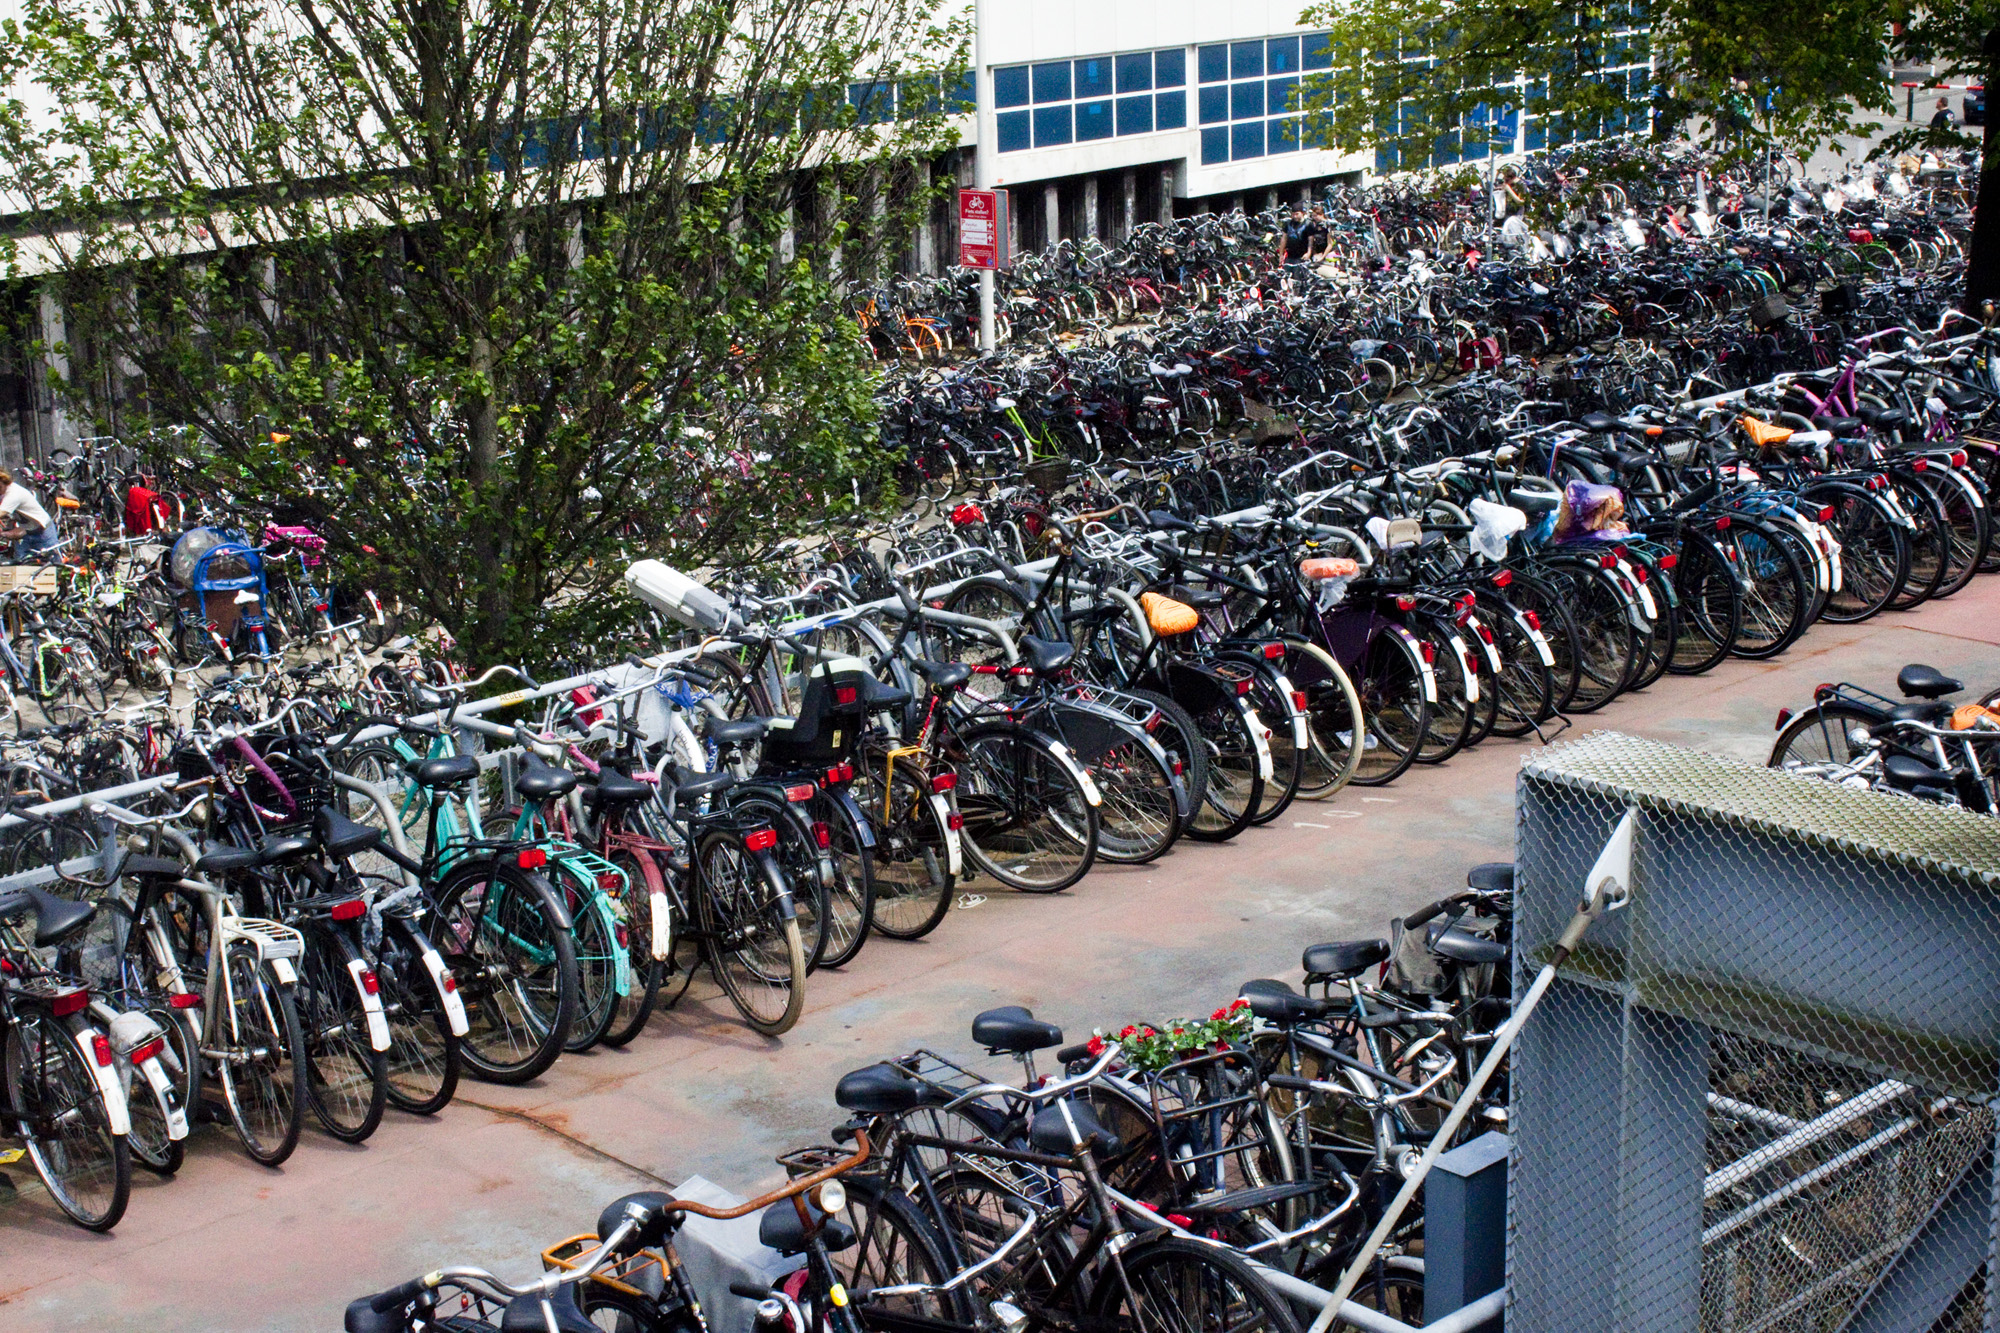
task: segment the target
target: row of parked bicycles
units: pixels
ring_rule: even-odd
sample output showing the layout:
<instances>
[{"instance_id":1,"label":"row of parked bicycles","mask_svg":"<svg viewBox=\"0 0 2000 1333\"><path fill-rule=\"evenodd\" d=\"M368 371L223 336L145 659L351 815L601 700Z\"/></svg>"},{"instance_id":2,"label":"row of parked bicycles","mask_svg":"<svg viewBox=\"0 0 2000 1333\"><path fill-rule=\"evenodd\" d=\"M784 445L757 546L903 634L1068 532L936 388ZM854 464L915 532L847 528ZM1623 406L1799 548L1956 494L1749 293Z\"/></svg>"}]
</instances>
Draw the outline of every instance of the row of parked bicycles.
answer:
<instances>
[{"instance_id":1,"label":"row of parked bicycles","mask_svg":"<svg viewBox=\"0 0 2000 1333\"><path fill-rule=\"evenodd\" d=\"M1392 924L1392 937L1316 944L1303 950L1304 987L1260 978L1206 1018L1130 1024L1067 1046L1065 1031L1017 1005L980 1013L971 1023L971 1043L1020 1066L1012 1077L977 1070L926 1049L844 1075L834 1096L847 1118L826 1143L784 1155L787 1185L728 1209L646 1192L614 1200L589 1232L550 1245L538 1277L512 1283L480 1268L445 1267L349 1305L348 1333L519 1327L612 1327L632 1333L686 1333L753 1310L756 1329L1015 1330L1038 1326L1144 1330L1255 1328L1297 1332L1343 1287L1353 1305L1413 1324L1423 1321L1422 1213L1385 1221L1392 1198L1436 1139L1462 1141L1508 1122L1505 1074L1477 1085L1474 1074L1507 1020L1514 867L1490 863L1468 873L1468 888ZM686 1219L751 1215L778 1276L701 1286L683 1255ZM1037 1054L1053 1055L1056 1073L1038 1071Z\"/></svg>"}]
</instances>

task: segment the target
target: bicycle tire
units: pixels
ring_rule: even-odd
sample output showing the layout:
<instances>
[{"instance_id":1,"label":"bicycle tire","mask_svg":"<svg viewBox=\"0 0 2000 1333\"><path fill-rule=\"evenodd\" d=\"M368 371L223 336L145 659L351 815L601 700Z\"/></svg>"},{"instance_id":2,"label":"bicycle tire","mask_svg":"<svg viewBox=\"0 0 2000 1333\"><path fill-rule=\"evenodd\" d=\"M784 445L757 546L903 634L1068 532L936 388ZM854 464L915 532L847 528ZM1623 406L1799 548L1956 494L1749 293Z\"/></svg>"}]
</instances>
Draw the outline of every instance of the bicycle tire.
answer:
<instances>
[{"instance_id":1,"label":"bicycle tire","mask_svg":"<svg viewBox=\"0 0 2000 1333\"><path fill-rule=\"evenodd\" d=\"M1831 623L1858 623L1876 616L1897 598L1909 577L1910 552L1908 538L1889 504L1865 488L1842 481L1807 487L1802 494L1832 512L1827 523L1841 547L1842 587L1831 594L1820 616Z\"/></svg>"},{"instance_id":2,"label":"bicycle tire","mask_svg":"<svg viewBox=\"0 0 2000 1333\"><path fill-rule=\"evenodd\" d=\"M1170 760L1139 724L1108 707L1058 700L1052 702L1043 720L1055 739L1062 741L1099 789L1097 858L1114 864L1146 864L1165 854L1180 836L1184 823Z\"/></svg>"},{"instance_id":3,"label":"bicycle tire","mask_svg":"<svg viewBox=\"0 0 2000 1333\"><path fill-rule=\"evenodd\" d=\"M75 1224L94 1232L108 1232L122 1219L131 1195L131 1158L126 1136L113 1133L103 1094L77 1040L89 1027L78 1015L65 1020L43 1012L20 1013L12 1028L3 1031L6 1093L31 1164L58 1206ZM54 1138L30 1122L44 1122Z\"/></svg>"},{"instance_id":4,"label":"bicycle tire","mask_svg":"<svg viewBox=\"0 0 2000 1333\"><path fill-rule=\"evenodd\" d=\"M280 1165L294 1152L303 1128L308 1099L304 1033L290 986L282 983L252 945L231 944L221 960L229 983L231 1044L247 1053L218 1061L219 1077L231 1122L251 1158L268 1168Z\"/></svg>"},{"instance_id":5,"label":"bicycle tire","mask_svg":"<svg viewBox=\"0 0 2000 1333\"><path fill-rule=\"evenodd\" d=\"M870 1300L875 1289L910 1284L940 1286L956 1271L940 1233L906 1195L884 1182L851 1174L842 1183L847 1187L842 1219L852 1230L856 1243L830 1256L836 1274L856 1304L887 1315L970 1323L973 1317L971 1303L964 1291L924 1292L891 1298L888 1303Z\"/></svg>"},{"instance_id":6,"label":"bicycle tire","mask_svg":"<svg viewBox=\"0 0 2000 1333\"><path fill-rule=\"evenodd\" d=\"M1810 603L1807 574L1800 569L1790 547L1769 532L1761 522L1736 514L1725 535L1725 551L1734 551L1733 563L1743 581L1743 625L1732 654L1751 660L1766 660L1783 652L1805 629L1804 614Z\"/></svg>"},{"instance_id":7,"label":"bicycle tire","mask_svg":"<svg viewBox=\"0 0 2000 1333\"><path fill-rule=\"evenodd\" d=\"M1426 685L1426 670L1419 646L1398 627L1379 628L1364 650L1352 681L1361 700L1362 754L1352 784L1367 787L1384 786L1401 776L1413 764L1429 724L1431 686Z\"/></svg>"},{"instance_id":8,"label":"bicycle tire","mask_svg":"<svg viewBox=\"0 0 2000 1333\"><path fill-rule=\"evenodd\" d=\"M1503 596L1488 590L1477 590L1480 608L1486 613L1481 622L1492 636L1502 664L1494 682L1495 712L1492 734L1511 739L1527 736L1554 711L1554 673L1551 665L1543 660L1546 643L1538 645L1519 609Z\"/></svg>"},{"instance_id":9,"label":"bicycle tire","mask_svg":"<svg viewBox=\"0 0 2000 1333\"><path fill-rule=\"evenodd\" d=\"M462 1067L458 1039L454 1034L437 984L423 959L428 943L411 920L388 913L374 963L392 1043L387 1056L387 1094L390 1105L405 1113L427 1116L440 1112L453 1098Z\"/></svg>"},{"instance_id":10,"label":"bicycle tire","mask_svg":"<svg viewBox=\"0 0 2000 1333\"><path fill-rule=\"evenodd\" d=\"M1125 1249L1097 1282L1092 1301L1095 1317L1133 1333L1162 1333L1189 1328L1259 1329L1263 1333L1301 1333L1288 1301L1269 1287L1246 1260L1229 1250L1172 1235L1141 1241Z\"/></svg>"},{"instance_id":11,"label":"bicycle tire","mask_svg":"<svg viewBox=\"0 0 2000 1333\"><path fill-rule=\"evenodd\" d=\"M1551 693L1551 716L1560 715L1575 698L1582 681L1582 658L1580 636L1562 594L1547 582L1526 569L1509 567L1511 578L1507 592L1508 600L1522 611L1532 628L1539 632L1550 653Z\"/></svg>"},{"instance_id":12,"label":"bicycle tire","mask_svg":"<svg viewBox=\"0 0 2000 1333\"><path fill-rule=\"evenodd\" d=\"M1667 669L1671 675L1700 675L1712 669L1731 654L1741 630L1742 610L1740 585L1720 547L1707 535L1685 529L1679 534L1673 575L1679 602L1676 637Z\"/></svg>"},{"instance_id":13,"label":"bicycle tire","mask_svg":"<svg viewBox=\"0 0 2000 1333\"><path fill-rule=\"evenodd\" d=\"M873 826L876 844L872 855L873 889L870 911L871 929L895 940L916 940L936 929L949 910L956 884L948 844L951 832L917 775L921 770L905 761L890 769L882 750L870 745L857 754L857 782L853 796Z\"/></svg>"},{"instance_id":14,"label":"bicycle tire","mask_svg":"<svg viewBox=\"0 0 2000 1333\"><path fill-rule=\"evenodd\" d=\"M1326 800L1346 786L1358 769L1365 740L1365 725L1356 721L1361 715L1361 703L1351 679L1329 652L1305 640L1287 637L1284 674L1305 696L1309 744L1299 794L1309 800Z\"/></svg>"},{"instance_id":15,"label":"bicycle tire","mask_svg":"<svg viewBox=\"0 0 2000 1333\"><path fill-rule=\"evenodd\" d=\"M1253 734L1248 707L1235 695L1224 695L1212 683L1205 688L1206 698L1190 697L1180 701L1192 721L1203 750L1206 779L1183 835L1202 842L1226 842L1246 830L1262 798L1265 782L1257 737Z\"/></svg>"},{"instance_id":16,"label":"bicycle tire","mask_svg":"<svg viewBox=\"0 0 2000 1333\"><path fill-rule=\"evenodd\" d=\"M1014 723L987 722L953 732L947 752L959 777L956 793L965 855L999 883L1022 892L1057 893L1074 885L1088 872L1097 855L1098 809L1089 801L1079 772L1056 754L1047 740Z\"/></svg>"},{"instance_id":17,"label":"bicycle tire","mask_svg":"<svg viewBox=\"0 0 2000 1333\"><path fill-rule=\"evenodd\" d=\"M292 993L306 1039L304 1053L308 1105L323 1129L337 1140L353 1144L364 1142L378 1129L387 1106L387 1053L372 1048L366 1013L349 963L366 961L345 933L325 922L309 919L299 924L306 950L297 963L298 982Z\"/></svg>"},{"instance_id":18,"label":"bicycle tire","mask_svg":"<svg viewBox=\"0 0 2000 1333\"><path fill-rule=\"evenodd\" d=\"M1854 741L1849 734L1855 727L1872 728L1880 721L1879 716L1869 711L1835 701L1804 709L1788 721L1774 743L1767 767L1780 769L1803 764L1843 764L1851 761L1864 751L1864 747Z\"/></svg>"},{"instance_id":19,"label":"bicycle tire","mask_svg":"<svg viewBox=\"0 0 2000 1333\"><path fill-rule=\"evenodd\" d=\"M429 936L459 983L459 993L466 1007L468 1030L459 1045L465 1068L481 1079L502 1084L522 1084L544 1073L561 1054L577 1011L579 990L573 940L553 889L544 878L497 859L455 866L438 885ZM493 914L507 913L509 929L502 931L481 924L488 889L498 885L502 901Z\"/></svg>"},{"instance_id":20,"label":"bicycle tire","mask_svg":"<svg viewBox=\"0 0 2000 1333\"><path fill-rule=\"evenodd\" d=\"M743 848L741 837L714 829L697 840L696 857L702 889L697 910L709 938L708 955L714 976L748 1025L765 1036L779 1036L794 1026L802 1013L807 967L799 924L790 907L790 893L775 861L760 860Z\"/></svg>"},{"instance_id":21,"label":"bicycle tire","mask_svg":"<svg viewBox=\"0 0 2000 1333\"><path fill-rule=\"evenodd\" d=\"M656 876L663 874L652 860L653 852L620 847L611 851L606 858L624 872L628 888L623 901L625 944L630 972L630 986L627 993L618 997L611 1022L601 1038L603 1044L619 1049L631 1042L643 1030L658 1005L666 965L652 956L654 934L652 896L654 881L647 877L648 865Z\"/></svg>"},{"instance_id":22,"label":"bicycle tire","mask_svg":"<svg viewBox=\"0 0 2000 1333\"><path fill-rule=\"evenodd\" d=\"M1603 708L1622 692L1633 671L1638 648L1632 608L1622 590L1600 566L1577 557L1557 556L1542 563L1538 570L1562 589L1577 636L1581 675L1575 695L1565 704L1566 711L1588 713Z\"/></svg>"},{"instance_id":23,"label":"bicycle tire","mask_svg":"<svg viewBox=\"0 0 2000 1333\"><path fill-rule=\"evenodd\" d=\"M1904 511L1914 524L1914 530L1905 530L1911 553L1909 576L1903 588L1888 604L1891 610L1910 610L1930 599L1942 585L1949 568L1946 552L1950 540L1942 504L1914 472L1896 469L1886 473Z\"/></svg>"}]
</instances>

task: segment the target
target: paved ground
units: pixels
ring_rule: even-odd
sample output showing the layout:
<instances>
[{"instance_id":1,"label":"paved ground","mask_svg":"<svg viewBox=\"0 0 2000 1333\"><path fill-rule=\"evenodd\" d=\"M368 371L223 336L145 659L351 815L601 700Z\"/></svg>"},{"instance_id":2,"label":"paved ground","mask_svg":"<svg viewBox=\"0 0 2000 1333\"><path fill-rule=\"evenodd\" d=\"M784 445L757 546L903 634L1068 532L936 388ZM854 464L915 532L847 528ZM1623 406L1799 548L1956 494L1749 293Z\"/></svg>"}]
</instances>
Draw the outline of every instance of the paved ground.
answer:
<instances>
[{"instance_id":1,"label":"paved ground","mask_svg":"<svg viewBox=\"0 0 2000 1333\"><path fill-rule=\"evenodd\" d=\"M253 1166L219 1130L201 1130L185 1170L171 1183L140 1176L128 1217L114 1237L91 1237L67 1225L24 1175L20 1195L0 1194L0 1330L337 1330L344 1301L447 1261L526 1273L543 1243L588 1227L602 1203L624 1191L697 1174L738 1186L770 1177L773 1152L814 1138L835 1120L830 1088L841 1071L923 1044L972 1059L966 1026L973 1012L999 1003L1024 1003L1079 1036L1094 1027L1207 1010L1253 975L1295 975L1301 945L1365 932L1459 884L1466 865L1511 854L1514 773L1529 744L1493 741L1439 769L1419 769L1385 792L1351 790L1223 847L1185 845L1153 868L1098 870L1073 892L1049 900L994 892L919 944L873 941L845 974L814 977L806 1018L781 1042L752 1036L718 1007L684 1002L626 1050L567 1058L531 1088L464 1087L460 1101L429 1123L394 1114L371 1144L349 1149L313 1132L281 1171ZM1855 627L1818 626L1780 662L1727 664L1703 679L1670 679L1576 726L1628 730L1758 762L1767 756L1777 707L1808 702L1815 681L1849 679L1886 688L1902 663L1924 660L1983 687L2000 679L2000 578L1984 579L1952 601Z\"/></svg>"}]
</instances>

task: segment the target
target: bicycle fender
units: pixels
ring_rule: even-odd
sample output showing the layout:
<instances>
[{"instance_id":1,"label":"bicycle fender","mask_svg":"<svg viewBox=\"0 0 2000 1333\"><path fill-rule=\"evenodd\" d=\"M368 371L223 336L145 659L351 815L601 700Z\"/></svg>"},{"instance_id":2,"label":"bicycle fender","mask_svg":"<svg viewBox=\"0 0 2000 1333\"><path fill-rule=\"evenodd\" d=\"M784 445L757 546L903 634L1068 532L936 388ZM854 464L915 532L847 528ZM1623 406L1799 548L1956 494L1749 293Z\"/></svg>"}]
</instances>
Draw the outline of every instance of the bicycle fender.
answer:
<instances>
[{"instance_id":1,"label":"bicycle fender","mask_svg":"<svg viewBox=\"0 0 2000 1333\"><path fill-rule=\"evenodd\" d=\"M768 884L777 892L782 919L795 919L797 914L794 896L788 881L774 854L765 850L751 854Z\"/></svg>"},{"instance_id":2,"label":"bicycle fender","mask_svg":"<svg viewBox=\"0 0 2000 1333\"><path fill-rule=\"evenodd\" d=\"M368 1029L371 1048L379 1053L389 1051L391 1044L391 1038L379 991L371 992L367 984L368 967L364 959L357 957L348 960L346 966L362 1004Z\"/></svg>"},{"instance_id":3,"label":"bicycle fender","mask_svg":"<svg viewBox=\"0 0 2000 1333\"><path fill-rule=\"evenodd\" d=\"M189 1128L186 1111L180 1104L177 1088L159 1057L155 1056L141 1063L137 1068L150 1087L166 1122L170 1141L180 1141L188 1138Z\"/></svg>"},{"instance_id":4,"label":"bicycle fender","mask_svg":"<svg viewBox=\"0 0 2000 1333\"><path fill-rule=\"evenodd\" d=\"M960 832L952 825L953 809L950 793L932 793L929 799L944 829L949 873L956 877L963 873L963 854Z\"/></svg>"},{"instance_id":5,"label":"bicycle fender","mask_svg":"<svg viewBox=\"0 0 2000 1333\"><path fill-rule=\"evenodd\" d=\"M849 789L843 788L826 790L823 795L840 807L841 812L848 820L860 845L872 850L877 844L872 821L868 819Z\"/></svg>"},{"instance_id":6,"label":"bicycle fender","mask_svg":"<svg viewBox=\"0 0 2000 1333\"><path fill-rule=\"evenodd\" d=\"M454 1037L464 1037L470 1029L463 1001L440 953L427 944L422 953L423 961L435 984L447 1017L449 1029Z\"/></svg>"},{"instance_id":7,"label":"bicycle fender","mask_svg":"<svg viewBox=\"0 0 2000 1333\"><path fill-rule=\"evenodd\" d=\"M1050 751L1071 773L1078 783L1089 805L1096 807L1102 804L1101 792L1090 775L1061 741L1046 737L1041 737Z\"/></svg>"},{"instance_id":8,"label":"bicycle fender","mask_svg":"<svg viewBox=\"0 0 2000 1333\"><path fill-rule=\"evenodd\" d=\"M100 1064L96 1055L97 1044L102 1041L109 1050L109 1040L94 1026L82 1023L71 1034L105 1104L108 1126L113 1135L122 1136L130 1133L129 1107L118 1074L115 1061L109 1066Z\"/></svg>"}]
</instances>

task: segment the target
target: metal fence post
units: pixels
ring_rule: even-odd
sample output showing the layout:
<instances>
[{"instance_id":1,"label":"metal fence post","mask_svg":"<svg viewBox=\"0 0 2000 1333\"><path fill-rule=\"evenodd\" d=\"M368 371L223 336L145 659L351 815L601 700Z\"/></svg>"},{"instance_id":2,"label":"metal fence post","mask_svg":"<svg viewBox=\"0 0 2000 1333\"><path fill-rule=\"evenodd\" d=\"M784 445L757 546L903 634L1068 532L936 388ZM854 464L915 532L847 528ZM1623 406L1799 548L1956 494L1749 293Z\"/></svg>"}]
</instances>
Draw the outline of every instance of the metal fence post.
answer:
<instances>
[{"instance_id":1,"label":"metal fence post","mask_svg":"<svg viewBox=\"0 0 2000 1333\"><path fill-rule=\"evenodd\" d=\"M1440 1156L1424 1185L1425 1250L1424 1321L1431 1324L1499 1288L1505 1279L1508 1136L1491 1131ZM1503 1320L1496 1316L1472 1333L1499 1333Z\"/></svg>"}]
</instances>

